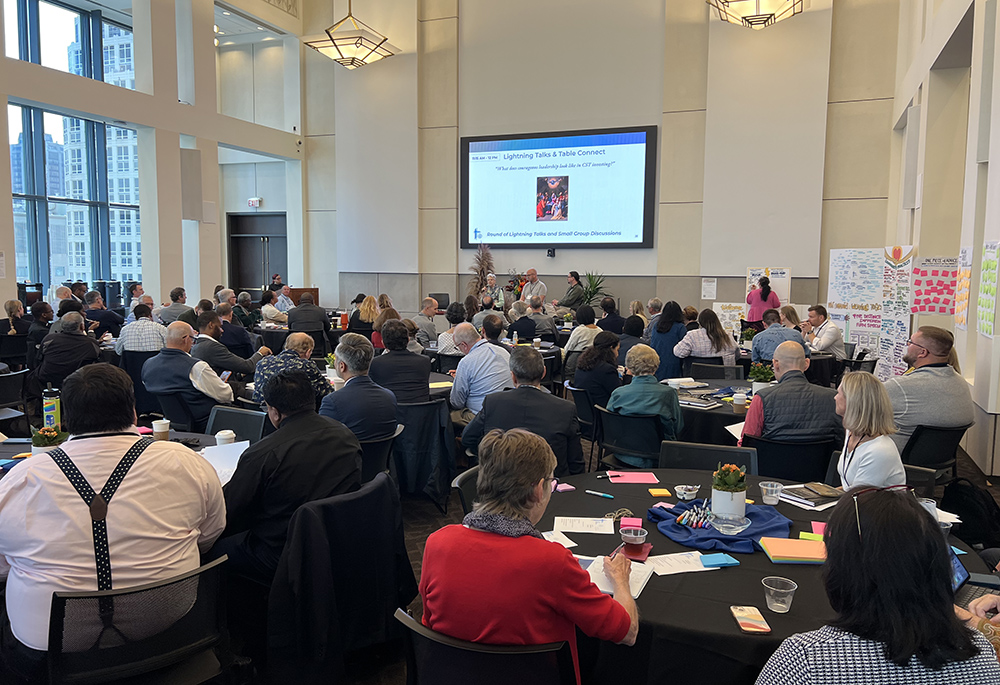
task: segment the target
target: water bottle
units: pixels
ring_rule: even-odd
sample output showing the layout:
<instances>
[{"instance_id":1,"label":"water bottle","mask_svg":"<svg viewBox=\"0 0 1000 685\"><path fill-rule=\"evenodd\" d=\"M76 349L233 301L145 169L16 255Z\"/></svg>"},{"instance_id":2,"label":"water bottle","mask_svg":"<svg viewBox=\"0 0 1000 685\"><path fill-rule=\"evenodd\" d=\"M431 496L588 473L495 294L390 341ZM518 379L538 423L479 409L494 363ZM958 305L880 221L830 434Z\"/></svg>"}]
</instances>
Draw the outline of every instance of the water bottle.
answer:
<instances>
[{"instance_id":1,"label":"water bottle","mask_svg":"<svg viewBox=\"0 0 1000 685\"><path fill-rule=\"evenodd\" d=\"M43 417L43 427L51 427L58 431L61 426L61 420L60 393L58 389L53 389L51 383L47 383L47 387L42 393Z\"/></svg>"},{"instance_id":2,"label":"water bottle","mask_svg":"<svg viewBox=\"0 0 1000 685\"><path fill-rule=\"evenodd\" d=\"M512 341L514 346L518 346L518 333L515 331L513 334Z\"/></svg>"}]
</instances>

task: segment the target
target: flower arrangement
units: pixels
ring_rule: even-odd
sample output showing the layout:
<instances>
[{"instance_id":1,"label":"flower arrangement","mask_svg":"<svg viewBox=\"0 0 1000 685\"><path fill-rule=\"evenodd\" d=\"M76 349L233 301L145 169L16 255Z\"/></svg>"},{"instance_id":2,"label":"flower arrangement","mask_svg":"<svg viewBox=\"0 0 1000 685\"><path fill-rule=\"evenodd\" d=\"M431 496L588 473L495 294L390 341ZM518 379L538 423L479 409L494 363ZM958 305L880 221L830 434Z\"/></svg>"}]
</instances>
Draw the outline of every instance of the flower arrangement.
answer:
<instances>
[{"instance_id":1,"label":"flower arrangement","mask_svg":"<svg viewBox=\"0 0 1000 685\"><path fill-rule=\"evenodd\" d=\"M713 472L713 478L712 489L722 492L743 492L747 490L748 486L746 479L746 466L738 467L732 464L727 464L723 465L720 461L716 471Z\"/></svg>"},{"instance_id":2,"label":"flower arrangement","mask_svg":"<svg viewBox=\"0 0 1000 685\"><path fill-rule=\"evenodd\" d=\"M768 383L774 380L774 375L773 368L769 365L761 363L752 363L748 376L748 380L755 382L759 382Z\"/></svg>"},{"instance_id":3,"label":"flower arrangement","mask_svg":"<svg viewBox=\"0 0 1000 685\"><path fill-rule=\"evenodd\" d=\"M55 428L46 426L39 429L32 428L32 446L37 447L53 447L57 446L63 442L69 437L68 433L59 430Z\"/></svg>"},{"instance_id":4,"label":"flower arrangement","mask_svg":"<svg viewBox=\"0 0 1000 685\"><path fill-rule=\"evenodd\" d=\"M746 328L741 332L740 339L743 341L751 341L758 332L755 328Z\"/></svg>"},{"instance_id":5,"label":"flower arrangement","mask_svg":"<svg viewBox=\"0 0 1000 685\"><path fill-rule=\"evenodd\" d=\"M524 286L527 282L527 279L525 275L510 269L508 284L505 289L513 294L515 300L519 299Z\"/></svg>"},{"instance_id":6,"label":"flower arrangement","mask_svg":"<svg viewBox=\"0 0 1000 685\"><path fill-rule=\"evenodd\" d=\"M325 356L326 365L330 368L335 368L336 363L336 359L335 354L331 353Z\"/></svg>"},{"instance_id":7,"label":"flower arrangement","mask_svg":"<svg viewBox=\"0 0 1000 685\"><path fill-rule=\"evenodd\" d=\"M564 321L568 323L572 323L573 317L573 313L571 312L567 312L563 317Z\"/></svg>"}]
</instances>

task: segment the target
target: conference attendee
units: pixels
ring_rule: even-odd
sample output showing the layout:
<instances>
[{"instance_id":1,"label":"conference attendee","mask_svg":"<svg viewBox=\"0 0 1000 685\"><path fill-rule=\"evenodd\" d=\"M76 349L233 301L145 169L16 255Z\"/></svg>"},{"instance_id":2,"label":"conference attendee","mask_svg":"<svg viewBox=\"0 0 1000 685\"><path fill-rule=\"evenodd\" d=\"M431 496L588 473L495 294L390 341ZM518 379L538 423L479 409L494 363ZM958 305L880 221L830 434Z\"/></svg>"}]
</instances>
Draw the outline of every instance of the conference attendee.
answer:
<instances>
[{"instance_id":1,"label":"conference attendee","mask_svg":"<svg viewBox=\"0 0 1000 685\"><path fill-rule=\"evenodd\" d=\"M482 331L482 320L495 312L494 306L494 302L491 296L485 294L481 301L481 309L473 317L471 322L478 330Z\"/></svg>"},{"instance_id":2,"label":"conference attendee","mask_svg":"<svg viewBox=\"0 0 1000 685\"><path fill-rule=\"evenodd\" d=\"M238 294L236 307L235 305L233 309L235 319L240 325L249 330L253 328L254 322L254 317L252 313L252 298L248 292L243 291Z\"/></svg>"},{"instance_id":3,"label":"conference attendee","mask_svg":"<svg viewBox=\"0 0 1000 685\"><path fill-rule=\"evenodd\" d=\"M638 300L630 302L629 313L630 316L637 316L643 320L643 327L645 328L649 321L646 313L646 309L642 302Z\"/></svg>"},{"instance_id":4,"label":"conference attendee","mask_svg":"<svg viewBox=\"0 0 1000 685\"><path fill-rule=\"evenodd\" d=\"M558 478L583 473L586 469L580 438L580 430L575 403L557 397L540 387L546 369L541 353L531 347L518 347L510 354L509 365L514 390L487 395L481 410L462 432L462 445L475 454L483 436L494 429L506 430L516 428L527 430L543 438L556 456L554 475Z\"/></svg>"},{"instance_id":5,"label":"conference attendee","mask_svg":"<svg viewBox=\"0 0 1000 685\"><path fill-rule=\"evenodd\" d=\"M763 312L762 321L766 328L755 334L752 340L751 361L755 363L770 360L773 356L774 352L779 345L788 341L795 342L802 346L805 357L811 356L811 350L803 338L802 334L795 330L781 325L779 312L773 308Z\"/></svg>"},{"instance_id":6,"label":"conference attendee","mask_svg":"<svg viewBox=\"0 0 1000 685\"><path fill-rule=\"evenodd\" d=\"M49 620L53 593L124 589L164 580L198 569L201 551L207 551L226 525L226 510L219 479L210 463L188 448L175 442L142 439L135 426L135 401L132 381L124 371L107 363L84 367L70 375L60 387L63 428L71 434L58 450L26 458L0 480L0 574L7 580L2 652L7 668L29 682L48 682L46 655L49 645ZM161 603L156 611L115 624L132 627L131 639L139 639L164 629L186 613L190 605ZM123 475L112 495L107 494L106 536L103 547L95 536L92 512L85 499L90 487L101 490L117 467ZM109 562L100 578L94 555ZM95 639L100 631L99 625L79 629ZM0 680L6 683L17 682L8 671Z\"/></svg>"},{"instance_id":7,"label":"conference attendee","mask_svg":"<svg viewBox=\"0 0 1000 685\"><path fill-rule=\"evenodd\" d=\"M505 296L503 287L498 284L496 275L490 272L487 276L487 284L481 290L481 297L489 296L493 302L495 308L501 311L505 310Z\"/></svg>"},{"instance_id":8,"label":"conference attendee","mask_svg":"<svg viewBox=\"0 0 1000 685\"><path fill-rule=\"evenodd\" d=\"M528 301L532 297L537 295L544 301L547 294L547 286L538 278L537 269L531 268L525 272L525 283L522 287L522 290L519 299L522 301Z\"/></svg>"},{"instance_id":9,"label":"conference attendee","mask_svg":"<svg viewBox=\"0 0 1000 685\"><path fill-rule=\"evenodd\" d=\"M454 333L457 326L465 321L465 308L463 304L459 302L451 302L445 312L445 317L450 325L448 329L444 331L436 339L437 349L438 355L451 355L456 356L462 354L454 341Z\"/></svg>"},{"instance_id":10,"label":"conference attendee","mask_svg":"<svg viewBox=\"0 0 1000 685\"><path fill-rule=\"evenodd\" d=\"M765 276L758 279L757 283L751 285L751 289L746 298L746 302L749 306L747 317L747 321L752 323L762 321L764 312L769 309L779 309L781 305L780 299L776 293L774 293L770 286L770 279Z\"/></svg>"},{"instance_id":11,"label":"conference attendee","mask_svg":"<svg viewBox=\"0 0 1000 685\"><path fill-rule=\"evenodd\" d=\"M409 338L406 349L417 354L422 354L425 348L415 339L420 329L412 319L403 319L402 321L407 330Z\"/></svg>"},{"instance_id":12,"label":"conference attendee","mask_svg":"<svg viewBox=\"0 0 1000 685\"><path fill-rule=\"evenodd\" d=\"M24 307L20 300L9 300L4 303L4 308L7 318L0 321L0 335L26 335L32 323L24 317Z\"/></svg>"},{"instance_id":13,"label":"conference attendee","mask_svg":"<svg viewBox=\"0 0 1000 685\"><path fill-rule=\"evenodd\" d=\"M382 326L381 337L387 351L373 359L369 371L369 376L373 382L394 393L397 403L416 403L429 401L429 379L432 364L430 357L407 350L410 339L407 327L403 321L389 320Z\"/></svg>"},{"instance_id":14,"label":"conference attendee","mask_svg":"<svg viewBox=\"0 0 1000 685\"><path fill-rule=\"evenodd\" d=\"M315 407L318 408L323 398L333 390L331 383L310 358L314 348L313 338L304 332L292 333L286 338L282 352L265 357L258 362L255 371L253 401L258 402L263 401L262 389L268 380L275 375L287 371L303 372L309 379L314 391Z\"/></svg>"},{"instance_id":15,"label":"conference attendee","mask_svg":"<svg viewBox=\"0 0 1000 685\"><path fill-rule=\"evenodd\" d=\"M789 442L809 442L833 439L840 443L845 436L840 414L836 407L834 389L810 383L804 376L809 364L801 345L793 341L785 341L775 349L772 364L773 372L778 383L759 390L754 396L747 410L743 436L758 436L773 440Z\"/></svg>"},{"instance_id":16,"label":"conference attendee","mask_svg":"<svg viewBox=\"0 0 1000 685\"><path fill-rule=\"evenodd\" d=\"M694 307L689 305L684 308L683 311L685 322L685 326L688 331L696 330L699 326L698 320L699 314L698 310Z\"/></svg>"},{"instance_id":17,"label":"conference attendee","mask_svg":"<svg viewBox=\"0 0 1000 685\"><path fill-rule=\"evenodd\" d=\"M158 314L161 321L165 324L173 323L183 313L191 309L186 303L186 290L182 287L175 287L169 292L170 304L165 306L161 307Z\"/></svg>"},{"instance_id":18,"label":"conference attendee","mask_svg":"<svg viewBox=\"0 0 1000 685\"><path fill-rule=\"evenodd\" d=\"M478 334L471 323L461 323L456 328L454 335L455 343L464 357L459 361L450 395L452 421L458 428L467 425L482 408L485 397L492 393L501 391L511 386L509 367L510 354L500 347L490 344Z\"/></svg>"},{"instance_id":19,"label":"conference attendee","mask_svg":"<svg viewBox=\"0 0 1000 685\"><path fill-rule=\"evenodd\" d=\"M152 296L148 295L141 295L139 304L143 304L150 308L152 320L157 323L161 323L158 316L159 308L156 308ZM132 309L125 318L125 325L133 323L136 319L133 305Z\"/></svg>"},{"instance_id":20,"label":"conference attendee","mask_svg":"<svg viewBox=\"0 0 1000 685\"><path fill-rule=\"evenodd\" d=\"M391 307L388 307L380 311L373 324L373 329L371 341L376 351L376 355L381 354L385 347L381 334L381 330L385 323L390 320L401 320L401 317L397 310Z\"/></svg>"},{"instance_id":21,"label":"conference attendee","mask_svg":"<svg viewBox=\"0 0 1000 685\"><path fill-rule=\"evenodd\" d=\"M846 433L846 439L837 467L845 490L859 486L865 486L878 488L906 484L906 476L897 447L890 436L896 431L892 415L892 406L884 386L873 374L859 371L845 374L835 397L837 415L841 415Z\"/></svg>"},{"instance_id":22,"label":"conference attendee","mask_svg":"<svg viewBox=\"0 0 1000 685\"><path fill-rule=\"evenodd\" d=\"M779 310L780 322L784 327L793 329L797 331L801 332L800 319L795 307L791 305L784 305Z\"/></svg>"},{"instance_id":23,"label":"conference attendee","mask_svg":"<svg viewBox=\"0 0 1000 685\"><path fill-rule=\"evenodd\" d=\"M351 315L349 319L348 331L363 335L370 340L373 329L374 320L378 317L377 303L376 298L372 296L366 296L358 308Z\"/></svg>"},{"instance_id":24,"label":"conference attendee","mask_svg":"<svg viewBox=\"0 0 1000 685\"><path fill-rule=\"evenodd\" d=\"M657 353L660 360L660 366L656 373L657 380L681 377L681 361L674 353L674 348L687 334L687 329L684 323L683 311L675 301L669 301L664 304L662 312L658 318L653 330L650 345Z\"/></svg>"},{"instance_id":25,"label":"conference attendee","mask_svg":"<svg viewBox=\"0 0 1000 685\"><path fill-rule=\"evenodd\" d=\"M527 316L535 323L535 327L534 336L553 343L557 341L557 332L554 317L548 314L543 311L544 303L541 297L535 296L528 301L529 309ZM511 306L511 312L515 308Z\"/></svg>"},{"instance_id":26,"label":"conference attendee","mask_svg":"<svg viewBox=\"0 0 1000 685\"><path fill-rule=\"evenodd\" d=\"M619 348L617 362L617 366L624 366L626 356L629 350L637 344L640 344L645 325L644 320L639 316L634 314L626 318L623 328L623 333L619 340Z\"/></svg>"},{"instance_id":27,"label":"conference attendee","mask_svg":"<svg viewBox=\"0 0 1000 685\"><path fill-rule=\"evenodd\" d=\"M256 353L249 333L243 326L233 322L233 309L228 302L222 302L217 306L216 311L220 318L222 327L222 333L218 340L233 353L242 358L247 359Z\"/></svg>"},{"instance_id":28,"label":"conference attendee","mask_svg":"<svg viewBox=\"0 0 1000 685\"><path fill-rule=\"evenodd\" d=\"M260 309L262 321L270 323L287 323L287 314L278 310L275 306L276 297L274 291L267 290L262 293L260 304Z\"/></svg>"},{"instance_id":29,"label":"conference attendee","mask_svg":"<svg viewBox=\"0 0 1000 685\"><path fill-rule=\"evenodd\" d=\"M216 304L216 309L219 304L228 304L232 307L235 307L237 303L237 298L234 290L227 288L223 288L216 293L216 297L219 301Z\"/></svg>"},{"instance_id":30,"label":"conference attendee","mask_svg":"<svg viewBox=\"0 0 1000 685\"><path fill-rule=\"evenodd\" d=\"M71 298L60 302L56 318L61 321L64 316L72 311L80 314L84 321L85 329L90 337L94 337L93 331L101 324L96 321L87 321L84 315L85 310L83 305L75 299Z\"/></svg>"},{"instance_id":31,"label":"conference attendee","mask_svg":"<svg viewBox=\"0 0 1000 685\"><path fill-rule=\"evenodd\" d=\"M355 311L357 311L362 303L363 303L366 297L365 293L358 293L354 299L350 301L351 308L350 315L353 315ZM376 309L377 307L377 301L376 303Z\"/></svg>"},{"instance_id":32,"label":"conference attendee","mask_svg":"<svg viewBox=\"0 0 1000 685\"><path fill-rule=\"evenodd\" d=\"M81 281L77 281L70 286L72 298L81 304L84 304L84 297L88 290L87 284Z\"/></svg>"},{"instance_id":33,"label":"conference attendee","mask_svg":"<svg viewBox=\"0 0 1000 685\"><path fill-rule=\"evenodd\" d=\"M369 376L369 369L374 356L374 349L370 340L358 334L348 333L342 336L335 351L336 360L335 367L337 374L346 382L341 389L329 394L323 399L319 411L320 415L339 421L349 428L360 441L380 440L392 436L397 426L395 415L397 402L394 393L376 384Z\"/></svg>"},{"instance_id":34,"label":"conference attendee","mask_svg":"<svg viewBox=\"0 0 1000 685\"><path fill-rule=\"evenodd\" d=\"M842 332L835 323L829 320L826 308L822 305L814 305L808 308L808 320L800 325L807 344L812 351L829 353L839 360L843 360L846 356Z\"/></svg>"},{"instance_id":35,"label":"conference attendee","mask_svg":"<svg viewBox=\"0 0 1000 685\"><path fill-rule=\"evenodd\" d=\"M603 312L602 318L597 321L597 325L604 331L608 331L620 336L623 332L625 318L620 315L618 311L615 299L611 297L606 297L601 300L600 306Z\"/></svg>"},{"instance_id":36,"label":"conference attendee","mask_svg":"<svg viewBox=\"0 0 1000 685\"><path fill-rule=\"evenodd\" d=\"M226 372L230 372L231 376L227 380L237 392L242 392L246 381L251 380L255 374L257 362L264 357L271 354L271 350L265 346L260 347L250 358L243 358L230 351L221 341L223 330L222 322L217 312L210 310L200 314L198 318L198 333L191 355L195 358L205 361L220 378Z\"/></svg>"},{"instance_id":37,"label":"conference attendee","mask_svg":"<svg viewBox=\"0 0 1000 685\"><path fill-rule=\"evenodd\" d=\"M141 299L145 293L141 283L136 282L129 285L127 290L129 297L129 304L128 308L130 312L136 305L141 303Z\"/></svg>"},{"instance_id":38,"label":"conference attendee","mask_svg":"<svg viewBox=\"0 0 1000 685\"><path fill-rule=\"evenodd\" d=\"M177 320L189 324L193 329L197 330L197 321L199 316L203 313L209 311L213 311L216 305L213 301L206 299L200 299L193 309L183 312L178 316Z\"/></svg>"},{"instance_id":39,"label":"conference attendee","mask_svg":"<svg viewBox=\"0 0 1000 685\"><path fill-rule=\"evenodd\" d=\"M66 286L60 286L55 289L53 304L55 309L58 311L61 302L65 300L73 300L70 288Z\"/></svg>"},{"instance_id":40,"label":"conference attendee","mask_svg":"<svg viewBox=\"0 0 1000 685\"><path fill-rule=\"evenodd\" d=\"M564 368L564 377L572 381L580 353L592 344L597 335L603 331L596 325L596 316L593 308L588 305L582 305L576 312L577 327L573 329L564 348L565 357Z\"/></svg>"},{"instance_id":41,"label":"conference attendee","mask_svg":"<svg viewBox=\"0 0 1000 685\"><path fill-rule=\"evenodd\" d=\"M36 357L38 348L44 339L50 332L51 325L54 318L54 313L51 306L40 299L34 303L31 308L33 320L27 332L27 367L33 369L37 367Z\"/></svg>"},{"instance_id":42,"label":"conference attendee","mask_svg":"<svg viewBox=\"0 0 1000 685\"><path fill-rule=\"evenodd\" d=\"M954 337L949 331L933 326L922 326L910 336L902 360L911 366L909 373L889 379L884 383L893 409L894 421L898 431L891 436L901 454L917 426L953 428L969 425L975 422L975 409L967 381L947 363L954 346Z\"/></svg>"},{"instance_id":43,"label":"conference attendee","mask_svg":"<svg viewBox=\"0 0 1000 685\"><path fill-rule=\"evenodd\" d=\"M787 685L792 682L822 685L851 682L882 683L905 683L909 685L961 685L1000 682L1000 663L986 638L962 624L953 606L952 569L946 541L937 523L908 491L883 490L864 487L847 492L834 507L825 530L826 554L823 577L829 603L838 616L820 629L788 637L766 663L757 680L757 685Z\"/></svg>"},{"instance_id":44,"label":"conference attendee","mask_svg":"<svg viewBox=\"0 0 1000 685\"><path fill-rule=\"evenodd\" d=\"M492 314L483 319L482 332L482 336L488 343L499 346L508 352L512 351L513 347L501 341L500 338L504 333L504 325L503 321L498 314Z\"/></svg>"},{"instance_id":45,"label":"conference attendee","mask_svg":"<svg viewBox=\"0 0 1000 685\"><path fill-rule=\"evenodd\" d=\"M587 304L585 293L580 281L579 273L576 271L569 271L567 278L568 288L562 299L556 300L552 300L552 305L564 310L575 311L580 305Z\"/></svg>"},{"instance_id":46,"label":"conference attendee","mask_svg":"<svg viewBox=\"0 0 1000 685\"><path fill-rule=\"evenodd\" d=\"M391 298L385 293L383 293L378 296L377 301L377 308L379 312L385 311L387 309L394 308Z\"/></svg>"},{"instance_id":47,"label":"conference attendee","mask_svg":"<svg viewBox=\"0 0 1000 685\"><path fill-rule=\"evenodd\" d=\"M436 299L429 297L422 299L421 306L421 311L415 316L413 320L418 329L414 339L422 348L426 348L430 346L431 341L437 342L437 334L434 322L434 317L438 310L438 303Z\"/></svg>"},{"instance_id":48,"label":"conference attendee","mask_svg":"<svg viewBox=\"0 0 1000 685\"><path fill-rule=\"evenodd\" d=\"M647 307L649 314L649 319L642 336L642 342L647 345L651 344L652 334L657 324L662 311L663 305L662 301L658 298L654 297L647 302Z\"/></svg>"},{"instance_id":49,"label":"conference attendee","mask_svg":"<svg viewBox=\"0 0 1000 685\"><path fill-rule=\"evenodd\" d=\"M167 327L156 323L152 319L152 312L149 306L145 304L138 304L132 311L136 319L123 327L115 343L115 350L118 355L122 355L124 351L135 352L158 352L166 345Z\"/></svg>"},{"instance_id":50,"label":"conference attendee","mask_svg":"<svg viewBox=\"0 0 1000 685\"><path fill-rule=\"evenodd\" d=\"M466 312L465 321L467 322L472 323L474 317L480 310L480 304L478 299L472 295L467 295L463 303Z\"/></svg>"},{"instance_id":51,"label":"conference attendee","mask_svg":"<svg viewBox=\"0 0 1000 685\"><path fill-rule=\"evenodd\" d=\"M611 332L603 331L595 337L593 345L585 349L578 359L572 386L587 391L592 402L597 406L606 407L612 392L621 386L622 381L618 371L619 337Z\"/></svg>"},{"instance_id":52,"label":"conference attendee","mask_svg":"<svg viewBox=\"0 0 1000 685\"><path fill-rule=\"evenodd\" d=\"M529 342L539 335L535 319L528 315L529 307L524 301L518 301L513 304L510 310L511 323L507 329L507 338L513 340L516 334L519 342ZM552 317L548 317L550 322L552 322ZM554 335L554 322L552 328Z\"/></svg>"},{"instance_id":53,"label":"conference attendee","mask_svg":"<svg viewBox=\"0 0 1000 685\"><path fill-rule=\"evenodd\" d=\"M273 274L271 283L269 284L268 289L273 292L276 292L281 290L283 286L282 278L280 274Z\"/></svg>"},{"instance_id":54,"label":"conference attendee","mask_svg":"<svg viewBox=\"0 0 1000 685\"><path fill-rule=\"evenodd\" d=\"M604 570L613 587L612 596L601 593L569 549L547 542L536 528L549 502L557 460L548 444L539 436L521 429L490 431L479 444L479 468L476 504L460 525L448 525L427 537L419 587L423 605L422 624L435 631L462 640L501 645L526 645L568 641L579 681L576 641L577 627L591 637L633 646L638 632L638 613L629 587L630 561L622 554L603 558Z\"/></svg>"},{"instance_id":55,"label":"conference attendee","mask_svg":"<svg viewBox=\"0 0 1000 685\"><path fill-rule=\"evenodd\" d=\"M656 351L647 345L639 344L631 349L626 358L626 368L633 377L632 382L613 391L606 407L607 410L627 416L636 415L658 415L663 426L664 440L675 440L682 430L684 423L676 390L668 385L660 383L655 375L661 364ZM628 464L642 468L655 468L659 460L621 455L616 455L619 460Z\"/></svg>"},{"instance_id":56,"label":"conference attendee","mask_svg":"<svg viewBox=\"0 0 1000 685\"><path fill-rule=\"evenodd\" d=\"M686 335L674 346L673 355L679 359L690 357L706 358L711 357L721 357L724 365L735 365L736 344L732 336L726 332L714 310L706 307L698 316L695 329L688 329Z\"/></svg>"},{"instance_id":57,"label":"conference attendee","mask_svg":"<svg viewBox=\"0 0 1000 685\"><path fill-rule=\"evenodd\" d=\"M212 303L213 301L213 308L225 300L220 298L220 293L226 288L221 284L217 284L213 290Z\"/></svg>"},{"instance_id":58,"label":"conference attendee","mask_svg":"<svg viewBox=\"0 0 1000 685\"><path fill-rule=\"evenodd\" d=\"M312 293L307 292L300 294L299 304L287 311L287 319L289 330L294 331L321 331L325 332L331 330L331 322L325 309L315 305L315 299Z\"/></svg>"},{"instance_id":59,"label":"conference attendee","mask_svg":"<svg viewBox=\"0 0 1000 685\"><path fill-rule=\"evenodd\" d=\"M289 286L283 285L278 294L275 306L281 312L287 313L296 306L292 299L291 299Z\"/></svg>"},{"instance_id":60,"label":"conference attendee","mask_svg":"<svg viewBox=\"0 0 1000 685\"><path fill-rule=\"evenodd\" d=\"M50 332L43 340L37 351L35 359L37 366L37 378L43 388L50 382L54 388L60 388L63 382L71 373L84 366L100 361L100 345L86 334L84 316L78 312L67 312L60 320L56 331Z\"/></svg>"},{"instance_id":61,"label":"conference attendee","mask_svg":"<svg viewBox=\"0 0 1000 685\"><path fill-rule=\"evenodd\" d=\"M91 321L96 321L100 324L95 330L95 336L99 339L109 332L113 337L117 337L124 322L124 317L107 309L101 295L98 291L90 291L85 294L85 304L87 308L85 312L86 318Z\"/></svg>"}]
</instances>

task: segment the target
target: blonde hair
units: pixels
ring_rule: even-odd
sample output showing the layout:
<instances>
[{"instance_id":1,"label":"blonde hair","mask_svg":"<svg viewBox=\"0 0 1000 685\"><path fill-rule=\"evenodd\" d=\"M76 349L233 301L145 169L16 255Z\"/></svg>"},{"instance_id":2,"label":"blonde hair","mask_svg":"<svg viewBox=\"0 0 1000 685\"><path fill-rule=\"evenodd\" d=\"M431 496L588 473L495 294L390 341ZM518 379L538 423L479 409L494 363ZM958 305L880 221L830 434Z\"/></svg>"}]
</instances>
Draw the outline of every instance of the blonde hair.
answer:
<instances>
[{"instance_id":1,"label":"blonde hair","mask_svg":"<svg viewBox=\"0 0 1000 685\"><path fill-rule=\"evenodd\" d=\"M378 311L376 297L369 295L364 298L359 308L360 314L360 320L367 323L373 323L377 317L379 312Z\"/></svg>"},{"instance_id":2,"label":"blonde hair","mask_svg":"<svg viewBox=\"0 0 1000 685\"><path fill-rule=\"evenodd\" d=\"M636 300L630 303L630 314L638 316L648 323L648 319L644 305L641 301Z\"/></svg>"},{"instance_id":3,"label":"blonde hair","mask_svg":"<svg viewBox=\"0 0 1000 685\"><path fill-rule=\"evenodd\" d=\"M801 322L796 309L791 305L785 305L780 308L780 313L787 321L795 326L799 326Z\"/></svg>"},{"instance_id":4,"label":"blonde hair","mask_svg":"<svg viewBox=\"0 0 1000 685\"><path fill-rule=\"evenodd\" d=\"M652 348L644 344L635 344L628 352L626 356L626 367L634 376L651 375L655 374L659 367L660 361L658 353Z\"/></svg>"},{"instance_id":5,"label":"blonde hair","mask_svg":"<svg viewBox=\"0 0 1000 685\"><path fill-rule=\"evenodd\" d=\"M843 418L843 427L858 436L875 437L896 433L897 429L894 423L893 409L887 392L882 382L869 372L857 371L845 375L839 387L845 398L845 412Z\"/></svg>"},{"instance_id":6,"label":"blonde hair","mask_svg":"<svg viewBox=\"0 0 1000 685\"><path fill-rule=\"evenodd\" d=\"M12 319L19 310L23 310L22 304L20 300L13 299L5 302L4 307L6 313L8 317Z\"/></svg>"},{"instance_id":7,"label":"blonde hair","mask_svg":"<svg viewBox=\"0 0 1000 685\"><path fill-rule=\"evenodd\" d=\"M513 429L506 431L494 428L484 436L479 445L479 468L477 484L477 501L474 506L475 511L501 515L513 518L527 518L535 488L540 480L551 478L558 462L548 443L538 435L523 429Z\"/></svg>"}]
</instances>

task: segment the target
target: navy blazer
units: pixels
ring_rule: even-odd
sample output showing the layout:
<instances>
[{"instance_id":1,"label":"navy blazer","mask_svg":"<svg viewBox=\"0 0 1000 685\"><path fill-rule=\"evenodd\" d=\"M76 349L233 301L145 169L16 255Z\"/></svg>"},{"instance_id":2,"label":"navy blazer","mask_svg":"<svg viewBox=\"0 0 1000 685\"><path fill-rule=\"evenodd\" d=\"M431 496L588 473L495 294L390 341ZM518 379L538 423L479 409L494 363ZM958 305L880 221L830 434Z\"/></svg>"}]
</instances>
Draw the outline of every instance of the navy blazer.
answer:
<instances>
[{"instance_id":1,"label":"navy blazer","mask_svg":"<svg viewBox=\"0 0 1000 685\"><path fill-rule=\"evenodd\" d=\"M249 359L256 352L249 334L247 330L240 325L234 322L222 321L222 325L223 331L219 341L235 354L245 359ZM281 350L274 350L273 352L277 353Z\"/></svg>"},{"instance_id":2,"label":"navy blazer","mask_svg":"<svg viewBox=\"0 0 1000 685\"><path fill-rule=\"evenodd\" d=\"M339 390L324 397L318 414L337 420L347 426L360 441L375 440L391 436L396 431L396 398L392 392L376 384L373 380L366 375L352 378Z\"/></svg>"},{"instance_id":3,"label":"navy blazer","mask_svg":"<svg viewBox=\"0 0 1000 685\"><path fill-rule=\"evenodd\" d=\"M369 376L373 382L393 392L398 403L416 403L429 401L429 376L431 372L431 358L425 355L404 350L400 351L389 351L374 358L369 368Z\"/></svg>"}]
</instances>

